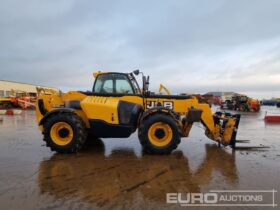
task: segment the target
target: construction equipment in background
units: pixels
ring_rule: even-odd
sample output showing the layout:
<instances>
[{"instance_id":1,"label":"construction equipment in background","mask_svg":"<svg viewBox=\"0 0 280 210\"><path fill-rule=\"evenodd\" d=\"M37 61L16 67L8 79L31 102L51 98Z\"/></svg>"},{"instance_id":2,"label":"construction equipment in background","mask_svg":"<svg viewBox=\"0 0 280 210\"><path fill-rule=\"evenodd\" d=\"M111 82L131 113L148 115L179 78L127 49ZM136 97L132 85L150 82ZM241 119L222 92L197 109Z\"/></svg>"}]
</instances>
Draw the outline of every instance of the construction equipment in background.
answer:
<instances>
[{"instance_id":1,"label":"construction equipment in background","mask_svg":"<svg viewBox=\"0 0 280 210\"><path fill-rule=\"evenodd\" d=\"M261 107L259 100L251 98L248 98L248 106L251 112L252 111L259 112L260 110L260 105Z\"/></svg>"},{"instance_id":2,"label":"construction equipment in background","mask_svg":"<svg viewBox=\"0 0 280 210\"><path fill-rule=\"evenodd\" d=\"M168 96L169 94L170 96L170 91L162 84L160 84L159 93L161 96L162 94L162 90L164 90Z\"/></svg>"},{"instance_id":3,"label":"construction equipment in background","mask_svg":"<svg viewBox=\"0 0 280 210\"><path fill-rule=\"evenodd\" d=\"M226 109L239 111L246 112L252 111L257 112L261 111L260 110L260 103L258 100L251 98L248 97L248 96L240 94L234 94L228 101L228 99L221 103L221 109Z\"/></svg>"},{"instance_id":4,"label":"construction equipment in background","mask_svg":"<svg viewBox=\"0 0 280 210\"><path fill-rule=\"evenodd\" d=\"M200 103L194 96L170 95L160 95L150 94L149 88L149 77L142 75L143 86L141 90L134 75L138 76L141 72L137 69L131 73L112 73L98 72L94 73L95 80L92 92L72 91L58 95L40 95L36 103L36 114L39 127L43 134L46 144L51 150L63 153L71 153L79 151L85 144L88 135L100 138L127 138L138 129L138 136L141 144L147 153L167 154L174 150L180 142L182 137L188 137L191 129L195 122L201 122L205 129L205 135L210 139L226 146L229 145L235 148L237 132L240 118L240 114L234 114L218 112L212 113L210 106L206 103Z\"/></svg>"},{"instance_id":5,"label":"construction equipment in background","mask_svg":"<svg viewBox=\"0 0 280 210\"><path fill-rule=\"evenodd\" d=\"M57 95L61 92L53 88L48 88L36 86L37 93L32 93L25 91L21 90L11 89L9 92L9 96L0 98L0 109L9 109L13 108L30 109L35 109L35 103L37 99L37 96L44 95Z\"/></svg>"},{"instance_id":6,"label":"construction equipment in background","mask_svg":"<svg viewBox=\"0 0 280 210\"><path fill-rule=\"evenodd\" d=\"M3 97L5 98L0 98L0 109L5 109L12 108L13 104L11 100L11 98Z\"/></svg>"},{"instance_id":7,"label":"construction equipment in background","mask_svg":"<svg viewBox=\"0 0 280 210\"><path fill-rule=\"evenodd\" d=\"M25 91L17 90L12 89L11 92L10 98L13 105L13 107L25 109L35 109L35 104L37 97L35 94L31 94Z\"/></svg>"},{"instance_id":8,"label":"construction equipment in background","mask_svg":"<svg viewBox=\"0 0 280 210\"><path fill-rule=\"evenodd\" d=\"M221 106L222 104L221 97L217 96L214 96L214 99L213 104L217 106Z\"/></svg>"},{"instance_id":9,"label":"construction equipment in background","mask_svg":"<svg viewBox=\"0 0 280 210\"><path fill-rule=\"evenodd\" d=\"M48 88L40 87L37 86L36 88L37 92L37 96L46 95L56 95L60 94L60 91L58 91L52 88Z\"/></svg>"}]
</instances>

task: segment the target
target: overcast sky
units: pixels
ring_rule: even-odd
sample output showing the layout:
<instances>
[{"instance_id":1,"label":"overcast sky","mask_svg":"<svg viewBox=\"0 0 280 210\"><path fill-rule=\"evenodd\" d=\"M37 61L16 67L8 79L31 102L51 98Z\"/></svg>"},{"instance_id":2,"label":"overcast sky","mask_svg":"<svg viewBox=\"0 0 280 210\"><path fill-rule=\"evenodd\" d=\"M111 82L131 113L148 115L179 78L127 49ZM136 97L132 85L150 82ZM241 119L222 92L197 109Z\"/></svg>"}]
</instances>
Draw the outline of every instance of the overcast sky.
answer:
<instances>
[{"instance_id":1,"label":"overcast sky","mask_svg":"<svg viewBox=\"0 0 280 210\"><path fill-rule=\"evenodd\" d=\"M280 0L274 0L203 0L161 0L157 1L145 0L128 0L124 1L116 0L107 1L81 0L12 0L6 1L2 0L0 8L0 79L32 83L57 87L64 90L75 89L86 90L91 88L93 80L92 72L97 70L130 72L136 68L151 76L151 88L157 91L160 81L174 93L179 92L230 90L237 91L280 91Z\"/></svg>"}]
</instances>

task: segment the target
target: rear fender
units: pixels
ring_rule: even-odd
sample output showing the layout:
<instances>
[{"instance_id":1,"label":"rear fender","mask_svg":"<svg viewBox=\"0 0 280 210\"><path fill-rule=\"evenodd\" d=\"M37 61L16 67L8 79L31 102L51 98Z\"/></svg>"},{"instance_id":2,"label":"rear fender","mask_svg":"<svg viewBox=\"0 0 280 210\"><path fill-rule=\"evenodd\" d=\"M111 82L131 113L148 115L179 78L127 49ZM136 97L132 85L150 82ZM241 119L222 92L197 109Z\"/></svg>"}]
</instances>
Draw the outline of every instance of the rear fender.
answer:
<instances>
[{"instance_id":1,"label":"rear fender","mask_svg":"<svg viewBox=\"0 0 280 210\"><path fill-rule=\"evenodd\" d=\"M49 117L58 113L75 113L75 109L69 108L58 108L60 109L55 109L51 111L46 113L42 119L40 120L39 125L40 126L44 124Z\"/></svg>"}]
</instances>

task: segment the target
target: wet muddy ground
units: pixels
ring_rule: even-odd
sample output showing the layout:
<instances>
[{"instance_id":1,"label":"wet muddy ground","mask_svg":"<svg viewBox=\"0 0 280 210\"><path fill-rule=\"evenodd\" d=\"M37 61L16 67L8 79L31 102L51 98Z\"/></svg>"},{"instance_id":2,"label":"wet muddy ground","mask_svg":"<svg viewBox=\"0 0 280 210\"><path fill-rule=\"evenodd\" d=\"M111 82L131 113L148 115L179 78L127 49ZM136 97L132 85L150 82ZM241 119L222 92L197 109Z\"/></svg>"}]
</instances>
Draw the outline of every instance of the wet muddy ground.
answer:
<instances>
[{"instance_id":1,"label":"wet muddy ground","mask_svg":"<svg viewBox=\"0 0 280 210\"><path fill-rule=\"evenodd\" d=\"M266 109L272 112L280 110L275 108L264 107L262 113L249 113L243 114L237 139L250 139L252 145L263 145L270 146L270 149L249 151L245 150L238 150L234 151L230 148L219 148L216 144L205 137L202 125L194 125L189 138L184 138L178 148L170 155L165 156L149 155L143 154L136 134L127 139L113 139L91 140L85 149L78 154L64 155L54 153L47 148L42 140L42 136L37 128L34 111L24 111L20 116L0 116L3 120L0 124L0 209L150 209L187 209L177 204L166 204L166 193L180 192L184 193L209 192L209 190L279 190L275 195L275 201L278 205L275 209L279 208L280 172L280 124L267 124L262 120ZM242 207L242 209L265 209L273 207ZM215 209L236 209L236 207L211 207ZM198 209L209 209L205 207L194 207Z\"/></svg>"}]
</instances>

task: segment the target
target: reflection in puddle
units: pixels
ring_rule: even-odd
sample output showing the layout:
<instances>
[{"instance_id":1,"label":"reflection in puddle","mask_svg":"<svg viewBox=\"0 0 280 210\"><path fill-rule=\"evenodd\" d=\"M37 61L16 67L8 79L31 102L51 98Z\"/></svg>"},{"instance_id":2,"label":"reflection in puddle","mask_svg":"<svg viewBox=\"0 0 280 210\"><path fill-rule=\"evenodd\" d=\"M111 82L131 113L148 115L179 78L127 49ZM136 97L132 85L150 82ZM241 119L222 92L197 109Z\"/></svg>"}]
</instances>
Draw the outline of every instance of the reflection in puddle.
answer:
<instances>
[{"instance_id":1,"label":"reflection in puddle","mask_svg":"<svg viewBox=\"0 0 280 210\"><path fill-rule=\"evenodd\" d=\"M86 148L88 149L77 155L67 155L55 154L48 160L41 162L40 167L38 181L41 194L49 194L54 196L58 199L67 198L71 199L77 197L83 201L101 207L123 206L128 207L141 199L141 202L149 201L165 203L166 199L166 193L171 192L200 192L204 186L210 183L217 173L221 175L223 184L227 183L232 185L238 182L237 172L235 162L235 156L214 145L206 145L206 154L203 161L195 171L190 168L187 157L185 157L181 151L177 151L168 156L150 155L144 155L140 158L136 156L133 150L124 149L113 150L110 156L104 156L105 148L102 140L97 140Z\"/></svg>"}]
</instances>

